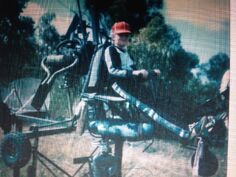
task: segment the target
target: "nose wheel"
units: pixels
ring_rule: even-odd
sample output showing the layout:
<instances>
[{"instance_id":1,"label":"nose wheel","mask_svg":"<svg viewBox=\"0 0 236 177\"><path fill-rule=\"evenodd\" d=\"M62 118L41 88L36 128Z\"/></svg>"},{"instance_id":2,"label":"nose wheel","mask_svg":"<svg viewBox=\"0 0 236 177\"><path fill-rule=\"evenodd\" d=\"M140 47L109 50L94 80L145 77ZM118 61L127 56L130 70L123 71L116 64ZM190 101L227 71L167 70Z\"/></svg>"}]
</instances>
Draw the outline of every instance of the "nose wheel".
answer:
<instances>
[{"instance_id":1,"label":"nose wheel","mask_svg":"<svg viewBox=\"0 0 236 177\"><path fill-rule=\"evenodd\" d=\"M198 143L196 151L192 156L191 158L192 174L193 176L206 177L212 176L217 172L219 164L218 165L218 160L214 154L209 150L206 140L200 137Z\"/></svg>"}]
</instances>

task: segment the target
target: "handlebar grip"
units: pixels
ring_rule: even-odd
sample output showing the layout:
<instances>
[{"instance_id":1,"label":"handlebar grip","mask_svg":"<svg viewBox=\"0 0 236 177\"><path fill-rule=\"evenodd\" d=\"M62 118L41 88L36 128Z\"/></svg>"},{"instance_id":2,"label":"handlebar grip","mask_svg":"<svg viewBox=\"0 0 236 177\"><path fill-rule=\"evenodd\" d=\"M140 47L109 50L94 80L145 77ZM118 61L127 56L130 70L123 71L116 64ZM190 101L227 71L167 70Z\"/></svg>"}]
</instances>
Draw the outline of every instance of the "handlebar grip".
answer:
<instances>
[{"instance_id":1,"label":"handlebar grip","mask_svg":"<svg viewBox=\"0 0 236 177\"><path fill-rule=\"evenodd\" d=\"M141 82L145 80L143 77L143 75L141 73L137 75L133 78L137 81L140 82Z\"/></svg>"},{"instance_id":2,"label":"handlebar grip","mask_svg":"<svg viewBox=\"0 0 236 177\"><path fill-rule=\"evenodd\" d=\"M151 70L152 71L148 71L148 75L147 79L150 79L154 77L158 76L158 75L155 71ZM135 77L139 80L143 80L144 78L143 79L143 74L140 73L140 74ZM145 78L145 80L146 80L146 79Z\"/></svg>"}]
</instances>

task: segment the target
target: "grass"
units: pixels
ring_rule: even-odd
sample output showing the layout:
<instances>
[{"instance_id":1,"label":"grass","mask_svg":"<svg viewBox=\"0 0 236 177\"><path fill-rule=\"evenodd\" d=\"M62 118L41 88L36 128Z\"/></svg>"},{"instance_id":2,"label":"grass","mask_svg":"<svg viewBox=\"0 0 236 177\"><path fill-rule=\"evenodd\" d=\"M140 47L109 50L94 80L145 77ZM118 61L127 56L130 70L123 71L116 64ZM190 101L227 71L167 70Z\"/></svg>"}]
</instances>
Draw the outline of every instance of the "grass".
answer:
<instances>
[{"instance_id":1,"label":"grass","mask_svg":"<svg viewBox=\"0 0 236 177\"><path fill-rule=\"evenodd\" d=\"M190 158L193 152L193 151L182 147L181 144L175 141L159 139L154 141L153 145L145 152L142 150L151 142L126 142L124 146L123 156L122 171L123 177L186 177L191 176ZM92 151L94 150L98 143L98 139L94 138L87 133L82 136L80 136L76 132L69 134L63 134L40 138L39 151L41 152L58 164L69 173L72 174L78 169L79 165L77 164L73 164L73 158L78 157L89 156ZM216 154L220 164L220 167L217 173L214 177L222 177L226 176L227 158L227 147L214 149L212 151ZM4 166L0 159L0 177L11 177L12 173L10 169ZM38 164L37 177L51 177L50 173L39 163ZM88 164L76 175L79 177L83 177L87 176L88 170ZM21 177L26 177L26 166L22 170ZM56 174L59 176L63 176L63 174L56 170Z\"/></svg>"}]
</instances>

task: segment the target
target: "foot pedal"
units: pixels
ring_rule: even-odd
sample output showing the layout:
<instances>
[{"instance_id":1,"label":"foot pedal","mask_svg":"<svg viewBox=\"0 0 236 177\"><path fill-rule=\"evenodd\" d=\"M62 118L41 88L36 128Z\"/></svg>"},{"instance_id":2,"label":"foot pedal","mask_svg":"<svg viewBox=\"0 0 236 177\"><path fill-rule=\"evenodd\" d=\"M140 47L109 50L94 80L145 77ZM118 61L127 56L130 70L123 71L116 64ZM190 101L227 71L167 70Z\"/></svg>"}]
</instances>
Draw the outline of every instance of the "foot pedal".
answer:
<instances>
[{"instance_id":1,"label":"foot pedal","mask_svg":"<svg viewBox=\"0 0 236 177\"><path fill-rule=\"evenodd\" d=\"M89 162L90 158L91 157L81 157L77 158L74 158L73 160L73 164L78 164L82 163L83 164Z\"/></svg>"}]
</instances>

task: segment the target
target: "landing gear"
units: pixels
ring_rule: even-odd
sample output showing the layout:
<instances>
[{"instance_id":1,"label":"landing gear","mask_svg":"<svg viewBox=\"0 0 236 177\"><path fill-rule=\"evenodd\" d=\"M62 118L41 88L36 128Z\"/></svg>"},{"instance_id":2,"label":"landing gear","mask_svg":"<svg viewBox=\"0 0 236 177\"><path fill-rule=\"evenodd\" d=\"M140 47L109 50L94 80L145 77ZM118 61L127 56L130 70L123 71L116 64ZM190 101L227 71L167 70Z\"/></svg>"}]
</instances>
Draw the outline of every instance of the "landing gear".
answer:
<instances>
[{"instance_id":1,"label":"landing gear","mask_svg":"<svg viewBox=\"0 0 236 177\"><path fill-rule=\"evenodd\" d=\"M24 166L29 162L31 155L31 144L29 140L24 134L18 132L16 133L11 133L6 135L3 140L1 146L1 152L4 163L8 166L12 168L20 168Z\"/></svg>"},{"instance_id":2,"label":"landing gear","mask_svg":"<svg viewBox=\"0 0 236 177\"><path fill-rule=\"evenodd\" d=\"M194 176L203 176L201 177L211 176L215 174L219 166L218 161L215 155L209 150L206 140L205 139L200 137L198 143L196 151L192 156L191 158L192 174Z\"/></svg>"}]
</instances>

